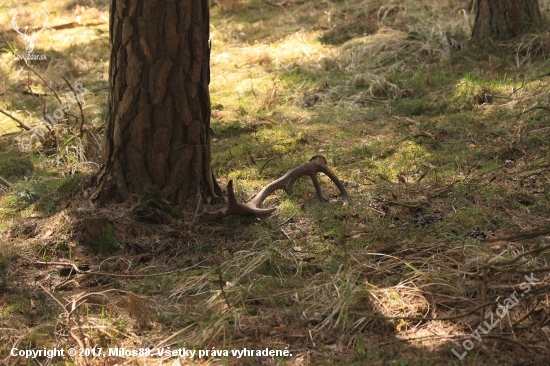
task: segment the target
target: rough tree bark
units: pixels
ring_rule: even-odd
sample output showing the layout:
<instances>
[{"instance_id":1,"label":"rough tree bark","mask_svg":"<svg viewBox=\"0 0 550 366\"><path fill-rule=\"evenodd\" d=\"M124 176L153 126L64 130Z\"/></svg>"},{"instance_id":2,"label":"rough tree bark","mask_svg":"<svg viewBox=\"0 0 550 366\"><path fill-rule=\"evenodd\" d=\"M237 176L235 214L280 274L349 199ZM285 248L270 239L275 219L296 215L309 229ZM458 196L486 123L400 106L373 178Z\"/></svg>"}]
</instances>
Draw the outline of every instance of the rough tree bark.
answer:
<instances>
[{"instance_id":1,"label":"rough tree bark","mask_svg":"<svg viewBox=\"0 0 550 366\"><path fill-rule=\"evenodd\" d=\"M177 0L169 1L147 0L113 0L110 16L110 33L111 55L109 71L110 90L103 156L103 168L98 178L99 185L96 195L103 199L117 195L127 200L132 194L142 194L148 190L158 192L162 198L174 204L198 203L199 199L208 201L221 195L221 191L214 178L211 170L209 81L210 77L209 11L208 0Z\"/></svg>"},{"instance_id":2,"label":"rough tree bark","mask_svg":"<svg viewBox=\"0 0 550 366\"><path fill-rule=\"evenodd\" d=\"M477 0L475 11L475 22L472 34L472 38L477 39L491 38L504 40L512 38L518 35L540 26L542 20L538 0Z\"/></svg>"}]
</instances>

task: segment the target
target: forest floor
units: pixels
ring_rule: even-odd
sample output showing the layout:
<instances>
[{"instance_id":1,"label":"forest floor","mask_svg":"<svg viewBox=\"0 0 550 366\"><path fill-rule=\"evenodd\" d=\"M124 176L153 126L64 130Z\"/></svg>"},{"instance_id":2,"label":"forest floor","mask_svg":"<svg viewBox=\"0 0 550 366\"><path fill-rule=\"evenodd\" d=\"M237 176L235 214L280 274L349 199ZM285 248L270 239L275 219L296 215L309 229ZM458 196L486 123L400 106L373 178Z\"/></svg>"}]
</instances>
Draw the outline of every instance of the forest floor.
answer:
<instances>
[{"instance_id":1,"label":"forest floor","mask_svg":"<svg viewBox=\"0 0 550 366\"><path fill-rule=\"evenodd\" d=\"M6 364L143 365L147 364L302 365L543 365L550 363L550 236L550 120L550 34L548 28L504 42L469 42L473 20L468 1L458 0L284 1L284 6L260 0L241 1L237 8L211 6L211 85L213 170L222 188L232 178L239 201L246 201L264 186L318 154L326 157L330 168L343 181L351 201L344 205L335 185L324 175L319 178L327 204L318 202L310 179L298 180L291 198L280 190L264 204L278 209L270 216L261 218L229 217L219 223L199 224L190 210L168 224L140 221L135 212L142 199L99 206L89 200L98 164L107 104L109 51L108 0L46 1L39 4L0 5L4 53L0 55L0 108L38 131L45 110L58 122L39 140L6 115L0 115L0 362ZM11 21L17 9L19 24L44 22L43 9L49 11L48 26L39 36L33 54L47 56L48 61L19 62L12 53L26 50L22 37L12 30ZM91 215L109 218L111 238L101 255L90 244L83 223ZM73 357L27 358L9 355L12 350L54 349L89 348ZM83 92L79 105L71 96L70 86ZM539 1L544 16L548 16L549 1ZM141 357L121 354L122 350L139 352ZM232 355L247 348L255 354ZM165 351L191 351L180 356ZM71 111L58 109L67 102Z\"/></svg>"}]
</instances>

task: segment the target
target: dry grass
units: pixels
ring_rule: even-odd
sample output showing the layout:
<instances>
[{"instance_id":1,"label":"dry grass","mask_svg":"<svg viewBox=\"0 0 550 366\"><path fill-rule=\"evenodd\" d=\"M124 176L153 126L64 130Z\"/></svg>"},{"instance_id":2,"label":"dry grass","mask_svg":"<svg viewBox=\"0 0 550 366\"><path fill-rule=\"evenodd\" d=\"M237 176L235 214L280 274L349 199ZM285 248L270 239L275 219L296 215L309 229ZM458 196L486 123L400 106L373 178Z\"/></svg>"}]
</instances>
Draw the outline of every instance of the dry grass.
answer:
<instances>
[{"instance_id":1,"label":"dry grass","mask_svg":"<svg viewBox=\"0 0 550 366\"><path fill-rule=\"evenodd\" d=\"M218 224L194 224L194 208L168 226L135 220L135 209L141 200L98 207L89 202L92 168L98 156L107 94L108 24L44 31L34 52L51 54L51 63L35 65L37 73L60 95L69 91L61 75L90 89L83 99L88 133L80 139L69 115L47 141L39 144L23 131L2 141L0 157L21 166L27 157L33 166L20 175L12 165L5 167L7 182L0 181L0 321L2 354L14 347L35 349L67 346L192 349L286 349L294 355L290 359L215 357L192 360L174 357L126 358L107 357L102 364L274 364L302 365L307 364L460 364L450 349L463 353L462 342L472 339L474 347L464 362L479 365L508 364L543 364L548 358L549 299L548 236L487 242L479 239L507 236L516 232L549 225L548 107L548 32L525 35L503 45L473 45L467 42L471 24L466 1L427 1L398 0L386 2L294 2L283 9L252 0L236 11L212 7L212 86L214 167L219 180L237 179L237 194L245 200L262 186L318 153L326 155L332 170L343 179L353 201L342 207L334 187L320 177L328 205L316 204L309 181L297 182L294 197L275 195L266 204L280 207L274 215L263 220L232 218ZM42 117L42 108L32 96L21 93L27 85L50 94L48 86L9 54L0 55L0 93L8 111L33 127ZM98 256L87 247L82 222L87 215L107 216L121 245L119 252ZM52 25L106 18L107 8L96 1L97 8L84 2L46 3ZM498 325L478 341L472 337L491 311L515 292L522 297ZM7 41L22 50L21 38L9 32L11 12L0 13ZM526 274L533 273L540 280L528 293L519 288ZM2 116L0 130L7 134L18 130L12 121ZM49 111L60 105L54 95L39 98ZM68 361L78 365L99 364L95 357L78 357ZM82 273L69 272L73 262ZM3 355L4 363L20 362ZM541 9L549 9L548 1L541 1ZM29 4L29 15L39 9Z\"/></svg>"}]
</instances>

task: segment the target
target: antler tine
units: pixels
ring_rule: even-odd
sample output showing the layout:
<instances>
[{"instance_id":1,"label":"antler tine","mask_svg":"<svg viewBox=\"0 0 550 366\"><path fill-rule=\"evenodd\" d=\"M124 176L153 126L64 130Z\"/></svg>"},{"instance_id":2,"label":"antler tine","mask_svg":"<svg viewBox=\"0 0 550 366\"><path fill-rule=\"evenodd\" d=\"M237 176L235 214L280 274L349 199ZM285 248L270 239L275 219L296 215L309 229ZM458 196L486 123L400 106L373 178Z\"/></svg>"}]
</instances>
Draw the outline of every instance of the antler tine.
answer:
<instances>
[{"instance_id":1,"label":"antler tine","mask_svg":"<svg viewBox=\"0 0 550 366\"><path fill-rule=\"evenodd\" d=\"M249 203L243 204L237 202L234 194L233 185L233 181L229 180L227 187L227 193L228 199L227 205L223 208L213 212L206 212L200 215L198 221L201 222L208 222L217 221L222 219L227 216L232 215L251 215L266 216L275 211L275 208L271 208L267 209L259 208Z\"/></svg>"}]
</instances>

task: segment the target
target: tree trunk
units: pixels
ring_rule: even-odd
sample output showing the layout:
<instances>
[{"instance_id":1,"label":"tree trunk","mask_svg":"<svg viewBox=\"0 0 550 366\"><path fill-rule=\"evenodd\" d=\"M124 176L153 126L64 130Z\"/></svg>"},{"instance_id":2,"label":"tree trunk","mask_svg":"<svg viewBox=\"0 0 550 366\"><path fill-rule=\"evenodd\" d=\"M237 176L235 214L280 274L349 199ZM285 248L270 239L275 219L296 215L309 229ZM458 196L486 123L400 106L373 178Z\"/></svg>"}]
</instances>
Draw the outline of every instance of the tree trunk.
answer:
<instances>
[{"instance_id":1,"label":"tree trunk","mask_svg":"<svg viewBox=\"0 0 550 366\"><path fill-rule=\"evenodd\" d=\"M542 20L538 2L538 0L477 0L475 22L472 34L472 38L477 39L491 38L504 40L509 39L538 27L540 26Z\"/></svg>"},{"instance_id":2,"label":"tree trunk","mask_svg":"<svg viewBox=\"0 0 550 366\"><path fill-rule=\"evenodd\" d=\"M109 72L110 90L103 156L103 169L98 178L99 186L95 196L104 199L118 195L126 200L132 194L142 194L149 190L159 193L161 197L174 204L194 203L217 198L222 193L214 178L211 170L210 131L210 109L209 86L210 74L209 13L208 0L178 0L162 2L153 0L113 0L110 16L110 34L111 54Z\"/></svg>"}]
</instances>

